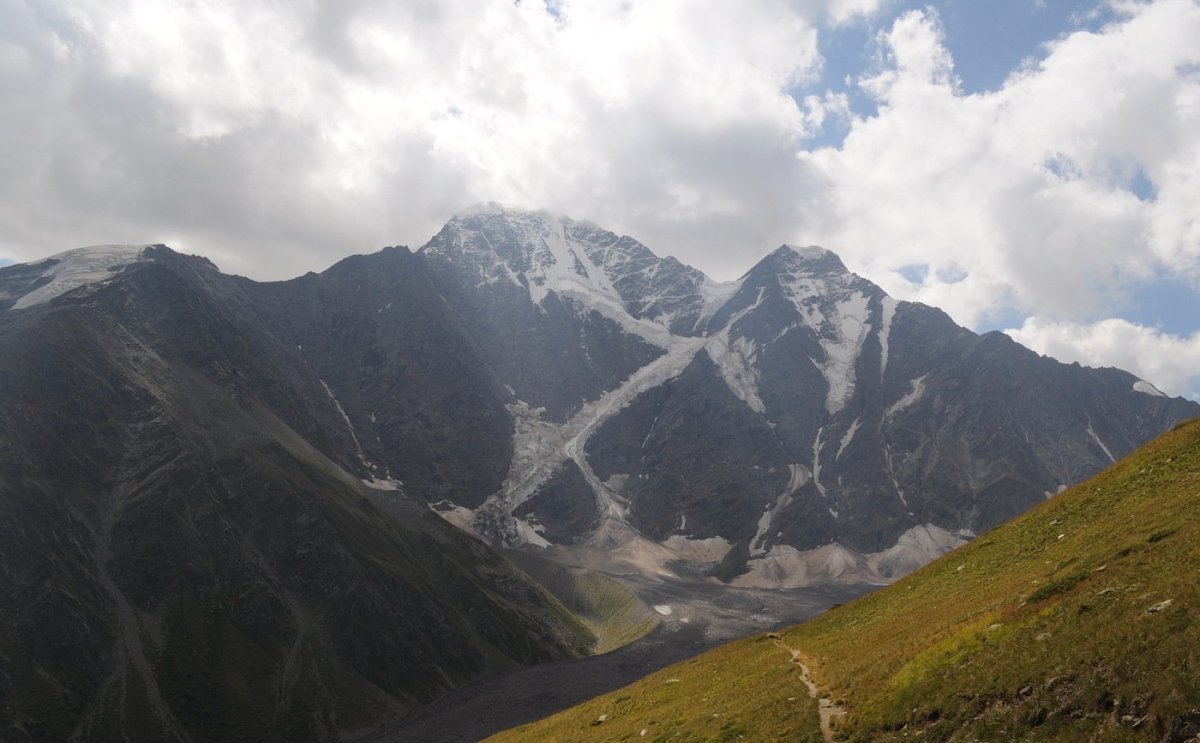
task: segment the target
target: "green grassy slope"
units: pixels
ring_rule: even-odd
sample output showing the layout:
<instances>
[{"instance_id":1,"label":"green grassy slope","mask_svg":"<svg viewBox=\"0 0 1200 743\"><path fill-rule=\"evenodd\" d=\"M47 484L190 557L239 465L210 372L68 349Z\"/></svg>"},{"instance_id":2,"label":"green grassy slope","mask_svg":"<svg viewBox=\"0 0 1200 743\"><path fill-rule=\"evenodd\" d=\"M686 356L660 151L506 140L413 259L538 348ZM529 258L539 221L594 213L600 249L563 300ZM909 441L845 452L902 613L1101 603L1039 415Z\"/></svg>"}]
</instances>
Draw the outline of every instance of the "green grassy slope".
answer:
<instances>
[{"instance_id":1,"label":"green grassy slope","mask_svg":"<svg viewBox=\"0 0 1200 743\"><path fill-rule=\"evenodd\" d=\"M535 724L501 734L493 740L820 740L815 706L782 644L798 649L824 694L846 707L849 714L834 723L836 739L857 740L1160 740L1176 717L1200 705L1200 420L1184 423L1103 472L891 586L783 633L780 643L761 637L736 642Z\"/></svg>"},{"instance_id":2,"label":"green grassy slope","mask_svg":"<svg viewBox=\"0 0 1200 743\"><path fill-rule=\"evenodd\" d=\"M525 552L512 551L507 555L516 565L546 588L597 637L591 651L595 654L606 653L624 646L646 635L658 625L657 619L650 608L629 588L616 580L596 572L577 568L569 568Z\"/></svg>"}]
</instances>

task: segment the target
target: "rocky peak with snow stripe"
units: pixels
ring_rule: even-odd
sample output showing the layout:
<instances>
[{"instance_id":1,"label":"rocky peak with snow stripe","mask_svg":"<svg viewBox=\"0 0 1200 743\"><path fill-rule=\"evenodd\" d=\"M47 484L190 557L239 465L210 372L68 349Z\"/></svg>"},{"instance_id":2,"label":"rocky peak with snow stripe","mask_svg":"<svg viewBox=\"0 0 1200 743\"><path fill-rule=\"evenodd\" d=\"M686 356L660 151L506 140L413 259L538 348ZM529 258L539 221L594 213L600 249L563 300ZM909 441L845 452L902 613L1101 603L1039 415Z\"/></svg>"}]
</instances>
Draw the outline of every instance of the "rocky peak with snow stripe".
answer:
<instances>
[{"instance_id":1,"label":"rocky peak with snow stripe","mask_svg":"<svg viewBox=\"0 0 1200 743\"><path fill-rule=\"evenodd\" d=\"M461 270L471 271L480 287L501 282L524 287L533 303L541 305L552 291L558 298L570 297L611 317L617 308L633 319L655 324L675 335L697 335L704 320L713 314L736 289L736 284L714 282L701 272L670 257L661 258L634 239L604 230L592 224L544 212L513 209L493 203L475 206L455 216L420 252L434 263L452 263ZM643 329L633 331L645 336L653 333Z\"/></svg>"},{"instance_id":2,"label":"rocky peak with snow stripe","mask_svg":"<svg viewBox=\"0 0 1200 743\"><path fill-rule=\"evenodd\" d=\"M429 259L450 261L476 272L481 283L508 282L525 287L533 303L541 303L551 291L559 295L580 294L620 302L620 298L604 271L592 264L582 245L568 237L566 230L571 221L542 212L512 210L490 204L488 208L476 208L456 216L420 251Z\"/></svg>"},{"instance_id":3,"label":"rocky peak with snow stripe","mask_svg":"<svg viewBox=\"0 0 1200 743\"><path fill-rule=\"evenodd\" d=\"M765 568L796 572L783 583L803 581L808 552L830 547L863 561L895 549L918 556L897 561L908 569L954 541L936 540L916 551L901 545L914 528L968 533L989 527L1107 463L1115 449L1127 449L1182 413L1181 401L1156 400L1131 376L1101 394L1122 399L1097 411L1063 389L1096 387L1107 371L1068 369L994 335L979 337L932 308L894 300L823 247L780 246L737 281L722 285L634 240L581 221L491 205L457 217L421 252L436 273L457 278L463 293L451 302L471 309L487 329L478 335L481 345L495 344L494 363L530 415L516 416L514 460L507 480L473 516L477 531L503 541L560 549L666 550L716 540L727 547L716 574L726 578ZM1038 410L1060 410L1062 425L1049 426L1029 402L1036 397ZM603 366L611 371L589 387L573 383L580 378ZM1063 373L1079 377L1058 388L1042 381ZM541 360L535 361L509 351L523 343ZM651 345L654 354L619 345L631 340ZM1032 394L999 384L1024 378ZM580 320L598 317L590 332ZM1073 453L1058 456L1063 441Z\"/></svg>"},{"instance_id":4,"label":"rocky peak with snow stripe","mask_svg":"<svg viewBox=\"0 0 1200 743\"><path fill-rule=\"evenodd\" d=\"M676 335L695 335L702 325L737 289L737 282L717 283L698 270L684 264L672 257L660 258L639 242L627 236L618 236L587 223L572 223L568 230L584 247L592 261L603 268L633 316L659 323Z\"/></svg>"}]
</instances>

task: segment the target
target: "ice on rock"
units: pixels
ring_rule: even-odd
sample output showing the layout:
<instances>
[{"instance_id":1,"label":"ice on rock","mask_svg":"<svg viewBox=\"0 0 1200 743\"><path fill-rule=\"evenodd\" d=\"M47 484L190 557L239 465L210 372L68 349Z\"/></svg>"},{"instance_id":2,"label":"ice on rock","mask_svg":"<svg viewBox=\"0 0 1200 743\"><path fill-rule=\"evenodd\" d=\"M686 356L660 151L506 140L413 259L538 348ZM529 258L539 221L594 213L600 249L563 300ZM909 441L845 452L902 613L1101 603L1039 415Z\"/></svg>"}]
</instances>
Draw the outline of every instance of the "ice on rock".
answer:
<instances>
[{"instance_id":1,"label":"ice on rock","mask_svg":"<svg viewBox=\"0 0 1200 743\"><path fill-rule=\"evenodd\" d=\"M878 336L881 349L880 375L882 379L887 367L890 348L890 334L892 322L894 318L897 305L896 300L889 296L885 296L882 300L882 308L881 325Z\"/></svg>"},{"instance_id":2,"label":"ice on rock","mask_svg":"<svg viewBox=\"0 0 1200 743\"><path fill-rule=\"evenodd\" d=\"M1116 459L1109 449L1099 437L1089 421L1087 428L1087 432L1092 439L1101 449L1108 458L1110 462L1115 462Z\"/></svg>"},{"instance_id":3,"label":"ice on rock","mask_svg":"<svg viewBox=\"0 0 1200 743\"><path fill-rule=\"evenodd\" d=\"M844 435L842 439L835 459L840 459L842 455L853 439L860 426L860 419L856 417L849 428Z\"/></svg>"},{"instance_id":4,"label":"ice on rock","mask_svg":"<svg viewBox=\"0 0 1200 743\"><path fill-rule=\"evenodd\" d=\"M11 309L23 309L44 303L81 286L101 282L110 278L125 267L142 259L149 245L97 245L68 251L49 257L45 262L52 262L43 273L48 282L21 297L12 305Z\"/></svg>"},{"instance_id":5,"label":"ice on rock","mask_svg":"<svg viewBox=\"0 0 1200 743\"><path fill-rule=\"evenodd\" d=\"M1165 397L1167 396L1165 394L1152 384L1144 380L1139 379L1132 386L1133 391L1154 396Z\"/></svg>"},{"instance_id":6,"label":"ice on rock","mask_svg":"<svg viewBox=\"0 0 1200 743\"><path fill-rule=\"evenodd\" d=\"M886 410L884 415L885 419L893 416L912 405L920 399L924 393L924 386L927 375L923 375L920 377L910 380L910 391L903 396L890 406Z\"/></svg>"},{"instance_id":7,"label":"ice on rock","mask_svg":"<svg viewBox=\"0 0 1200 743\"><path fill-rule=\"evenodd\" d=\"M815 334L826 358L816 362L827 382L826 409L831 415L840 412L854 393L856 366L864 344L872 329L870 303L864 280L845 269L833 253L818 247L799 248L786 246L779 251L784 254L785 268L780 277L781 287L803 321ZM886 339L882 334L885 323L890 334L891 313L885 303L881 327L880 347L886 348Z\"/></svg>"}]
</instances>

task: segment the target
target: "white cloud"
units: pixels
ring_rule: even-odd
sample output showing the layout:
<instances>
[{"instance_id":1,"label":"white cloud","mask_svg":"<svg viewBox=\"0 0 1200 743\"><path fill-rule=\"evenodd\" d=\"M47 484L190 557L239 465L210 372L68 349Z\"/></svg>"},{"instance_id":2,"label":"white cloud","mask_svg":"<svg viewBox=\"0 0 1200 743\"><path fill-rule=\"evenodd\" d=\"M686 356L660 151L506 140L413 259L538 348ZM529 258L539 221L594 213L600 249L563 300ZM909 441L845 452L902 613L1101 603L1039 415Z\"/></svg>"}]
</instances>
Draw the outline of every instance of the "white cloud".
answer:
<instances>
[{"instance_id":1,"label":"white cloud","mask_svg":"<svg viewBox=\"0 0 1200 743\"><path fill-rule=\"evenodd\" d=\"M1063 322L1046 322L1030 318L1018 329L1004 331L1019 342L1041 353L1066 362L1076 361L1093 366L1111 366L1125 369L1151 382L1165 392L1174 395L1188 395L1200 400L1200 331L1184 338L1120 319L1112 318L1090 324Z\"/></svg>"},{"instance_id":2,"label":"white cloud","mask_svg":"<svg viewBox=\"0 0 1200 743\"><path fill-rule=\"evenodd\" d=\"M1193 277L1200 275L1200 49L1200 6L1192 0L1162 0L1153 3L1121 4L1119 20L1097 32L1077 32L1051 43L1043 61L1014 73L999 90L970 95L960 93L936 13L928 10L904 13L880 39L880 69L859 83L878 106L878 114L855 119L843 146L800 155L822 187L801 228L816 240L837 248L855 265L897 293L944 307L961 322L975 326L990 314L1016 312L1063 319L1093 318L1109 310L1129 281L1150 278L1160 266ZM916 287L895 272L908 265L930 265L929 280ZM1143 202L1130 188L1139 173L1154 186L1157 198Z\"/></svg>"},{"instance_id":3,"label":"white cloud","mask_svg":"<svg viewBox=\"0 0 1200 743\"><path fill-rule=\"evenodd\" d=\"M0 156L21 176L0 182L0 249L26 257L96 240L163 240L212 255L225 268L273 278L323 266L341 256L401 241L420 244L454 211L477 200L497 200L564 211L636 234L659 247L728 271L744 267L745 256L726 254L732 245L764 252L793 216L800 165L791 157L809 131L845 103L818 93L799 105L787 91L815 80L820 68L816 26L824 18L840 24L874 11L878 0L762 0L758 2L569 0L557 3L459 0L380 3L317 1L310 4L162 3L149 0L66 0L0 9L0 59L4 100L24 101L21 111L0 126Z\"/></svg>"}]
</instances>

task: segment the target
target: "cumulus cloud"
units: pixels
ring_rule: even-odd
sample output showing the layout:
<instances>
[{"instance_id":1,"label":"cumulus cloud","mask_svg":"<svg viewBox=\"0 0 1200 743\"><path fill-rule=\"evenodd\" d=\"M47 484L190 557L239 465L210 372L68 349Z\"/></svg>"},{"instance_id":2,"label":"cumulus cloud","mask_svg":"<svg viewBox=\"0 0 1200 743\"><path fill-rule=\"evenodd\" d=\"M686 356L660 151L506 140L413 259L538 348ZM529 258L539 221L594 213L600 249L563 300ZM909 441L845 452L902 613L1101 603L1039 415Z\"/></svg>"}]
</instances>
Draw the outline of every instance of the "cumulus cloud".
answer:
<instances>
[{"instance_id":1,"label":"cumulus cloud","mask_svg":"<svg viewBox=\"0 0 1200 743\"><path fill-rule=\"evenodd\" d=\"M942 306L968 326L1013 313L1071 320L1102 318L1122 301L1125 287L1163 267L1196 278L1200 268L1200 52L1200 6L1192 0L1116 4L1117 19L1098 31L1079 31L1049 43L1044 59L1014 72L999 90L969 95L961 94L935 11L909 11L878 37L880 68L858 83L879 109L871 115L855 118L843 145L799 154L821 188L805 214L804 226L818 241L835 246L854 264L898 294ZM905 278L916 265L927 278L919 283ZM1150 198L1136 192L1139 180L1149 184Z\"/></svg>"},{"instance_id":2,"label":"cumulus cloud","mask_svg":"<svg viewBox=\"0 0 1200 743\"><path fill-rule=\"evenodd\" d=\"M1091 324L1064 322L1045 322L1030 318L1020 328L1004 331L1017 341L1041 353L1065 361L1122 368L1152 382L1163 391L1173 395L1188 395L1200 400L1200 335L1200 331L1184 338L1120 319L1108 319Z\"/></svg>"},{"instance_id":3,"label":"cumulus cloud","mask_svg":"<svg viewBox=\"0 0 1200 743\"><path fill-rule=\"evenodd\" d=\"M791 216L800 167L792 155L838 101L818 94L798 103L788 91L811 84L820 71L817 23L843 23L874 11L876 0L627 3L622 0L565 0L556 3L464 0L377 3L320 1L307 5L76 0L4 6L0 20L0 80L6 100L27 102L0 128L0 154L19 177L0 183L0 252L25 256L99 239L164 240L212 255L225 267L272 278L322 266L345 254L396 242L422 243L454 210L478 200L496 200L563 211L621 229L685 257L742 263L745 257L726 255L732 245L762 250Z\"/></svg>"},{"instance_id":4,"label":"cumulus cloud","mask_svg":"<svg viewBox=\"0 0 1200 743\"><path fill-rule=\"evenodd\" d=\"M1200 236L1195 206L1200 199L1200 33L1200 6L1189 0L1166 0L1149 4L1121 4L1117 21L1096 32L1080 31L1051 43L1043 60L1013 73L1000 90L961 95L936 12L908 11L880 38L881 68L859 84L878 106L877 114L857 118L841 147L800 154L823 182L825 195L808 214L809 229L897 293L943 306L962 322L973 325L1000 311L1070 319L1104 317L1130 281L1152 276L1158 265L1195 276L1200 268ZM928 278L915 286L899 272L909 265L929 266ZM1137 178L1152 184L1153 198L1142 199L1133 186Z\"/></svg>"}]
</instances>

